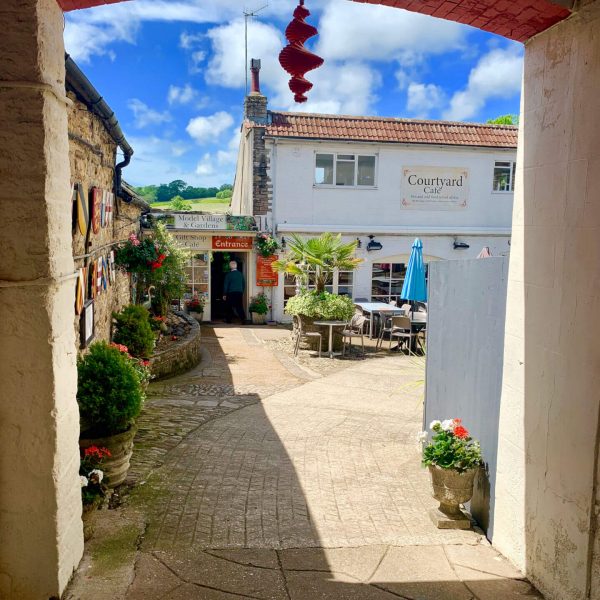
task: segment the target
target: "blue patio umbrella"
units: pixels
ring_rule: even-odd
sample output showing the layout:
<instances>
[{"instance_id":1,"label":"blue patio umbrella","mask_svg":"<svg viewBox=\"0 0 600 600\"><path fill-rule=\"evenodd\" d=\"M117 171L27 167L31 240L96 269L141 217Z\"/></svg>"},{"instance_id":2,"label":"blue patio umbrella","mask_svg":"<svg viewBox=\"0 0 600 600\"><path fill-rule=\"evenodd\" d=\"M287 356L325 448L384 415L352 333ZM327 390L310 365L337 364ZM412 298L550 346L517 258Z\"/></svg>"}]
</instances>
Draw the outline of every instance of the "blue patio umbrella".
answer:
<instances>
[{"instance_id":1,"label":"blue patio umbrella","mask_svg":"<svg viewBox=\"0 0 600 600\"><path fill-rule=\"evenodd\" d=\"M423 259L423 245L420 239L416 238L412 246L412 249L401 294L401 298L413 302L419 301L423 302L427 302L427 290L425 270Z\"/></svg>"}]
</instances>

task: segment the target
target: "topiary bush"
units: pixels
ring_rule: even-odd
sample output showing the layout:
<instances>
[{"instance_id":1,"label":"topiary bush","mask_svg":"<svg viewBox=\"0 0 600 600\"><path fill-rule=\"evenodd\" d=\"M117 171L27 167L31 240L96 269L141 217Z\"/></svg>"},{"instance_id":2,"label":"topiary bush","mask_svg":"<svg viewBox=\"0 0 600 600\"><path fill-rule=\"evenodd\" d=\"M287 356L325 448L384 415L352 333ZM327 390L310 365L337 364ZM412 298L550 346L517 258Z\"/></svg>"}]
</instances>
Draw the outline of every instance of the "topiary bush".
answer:
<instances>
[{"instance_id":1,"label":"topiary bush","mask_svg":"<svg viewBox=\"0 0 600 600\"><path fill-rule=\"evenodd\" d=\"M84 430L91 437L100 437L114 435L125 431L129 428L140 413L144 399L144 395L139 375L134 365L134 361L125 353L103 341L91 344L88 354L78 359L78 384L77 399Z\"/></svg>"},{"instance_id":2,"label":"topiary bush","mask_svg":"<svg viewBox=\"0 0 600 600\"><path fill-rule=\"evenodd\" d=\"M116 328L113 337L114 341L127 347L130 354L135 357L142 358L148 358L154 349L156 341L156 335L152 329L149 311L144 307L140 305L128 305L119 313L113 313Z\"/></svg>"},{"instance_id":3,"label":"topiary bush","mask_svg":"<svg viewBox=\"0 0 600 600\"><path fill-rule=\"evenodd\" d=\"M327 292L320 292L312 291L302 293L289 299L286 306L285 313L292 315L299 315L318 320L349 320L354 314L354 304L351 298L346 296L341 296Z\"/></svg>"}]
</instances>

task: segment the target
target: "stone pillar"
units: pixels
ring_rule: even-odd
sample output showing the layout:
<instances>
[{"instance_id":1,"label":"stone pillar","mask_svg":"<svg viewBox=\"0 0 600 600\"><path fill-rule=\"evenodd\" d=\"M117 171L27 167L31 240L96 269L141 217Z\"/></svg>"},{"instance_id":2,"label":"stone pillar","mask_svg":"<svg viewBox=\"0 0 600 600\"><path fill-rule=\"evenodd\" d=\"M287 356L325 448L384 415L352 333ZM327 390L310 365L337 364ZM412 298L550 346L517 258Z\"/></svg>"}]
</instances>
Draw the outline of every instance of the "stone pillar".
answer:
<instances>
[{"instance_id":1,"label":"stone pillar","mask_svg":"<svg viewBox=\"0 0 600 600\"><path fill-rule=\"evenodd\" d=\"M0 598L12 600L46 599L60 596L83 552L78 444L79 422L76 400L76 344L73 331L74 289L71 231L70 173L68 153L67 104L64 85L63 15L55 0L1 0L0 5L0 182L0 205L2 209L0 281Z\"/></svg>"},{"instance_id":2,"label":"stone pillar","mask_svg":"<svg viewBox=\"0 0 600 600\"><path fill-rule=\"evenodd\" d=\"M600 386L600 194L597 182L600 160L600 1L583 1L580 12L526 43L524 83L507 307L503 388L500 416L494 545L521 567L549 600L581 600L588 598L598 557L591 552L598 533L595 517L597 481Z\"/></svg>"}]
</instances>

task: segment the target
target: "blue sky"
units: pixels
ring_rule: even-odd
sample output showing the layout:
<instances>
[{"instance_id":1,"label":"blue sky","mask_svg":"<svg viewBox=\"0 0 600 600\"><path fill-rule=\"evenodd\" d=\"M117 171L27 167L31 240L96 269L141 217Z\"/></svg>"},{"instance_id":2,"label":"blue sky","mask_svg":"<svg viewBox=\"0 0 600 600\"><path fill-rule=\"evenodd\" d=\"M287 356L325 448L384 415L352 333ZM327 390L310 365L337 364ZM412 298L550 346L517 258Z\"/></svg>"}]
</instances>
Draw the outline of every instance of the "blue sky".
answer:
<instances>
[{"instance_id":1,"label":"blue sky","mask_svg":"<svg viewBox=\"0 0 600 600\"><path fill-rule=\"evenodd\" d=\"M134 185L158 184L181 178L193 185L208 187L233 181L244 95L244 9L253 10L267 3L260 0L137 0L68 14L65 32L66 48L114 110L136 154L124 177ZM523 53L522 45L466 26L392 8L337 0L305 0L312 14L308 21L318 27L320 35L309 42L311 49L326 59L323 67L306 75L315 85L306 104L296 105L287 87L288 75L278 66L277 55L285 44L283 33L297 2L289 0L274 0L249 25L249 56L262 59L261 86L273 110L456 120L479 122L502 114L518 113Z\"/></svg>"}]
</instances>

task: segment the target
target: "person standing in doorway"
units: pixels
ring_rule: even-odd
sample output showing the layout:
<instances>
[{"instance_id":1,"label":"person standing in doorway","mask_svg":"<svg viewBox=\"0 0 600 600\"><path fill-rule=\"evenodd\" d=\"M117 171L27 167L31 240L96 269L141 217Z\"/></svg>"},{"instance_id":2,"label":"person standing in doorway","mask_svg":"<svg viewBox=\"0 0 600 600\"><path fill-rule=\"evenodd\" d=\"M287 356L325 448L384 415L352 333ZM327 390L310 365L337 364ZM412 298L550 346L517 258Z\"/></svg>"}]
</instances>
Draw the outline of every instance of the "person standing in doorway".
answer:
<instances>
[{"instance_id":1,"label":"person standing in doorway","mask_svg":"<svg viewBox=\"0 0 600 600\"><path fill-rule=\"evenodd\" d=\"M227 313L226 322L231 324L234 311L241 320L241 323L244 324L246 319L245 311L243 305L243 295L245 288L245 280L243 274L238 270L236 261L229 262L230 270L225 277L223 290L224 294L223 298L226 302Z\"/></svg>"}]
</instances>

